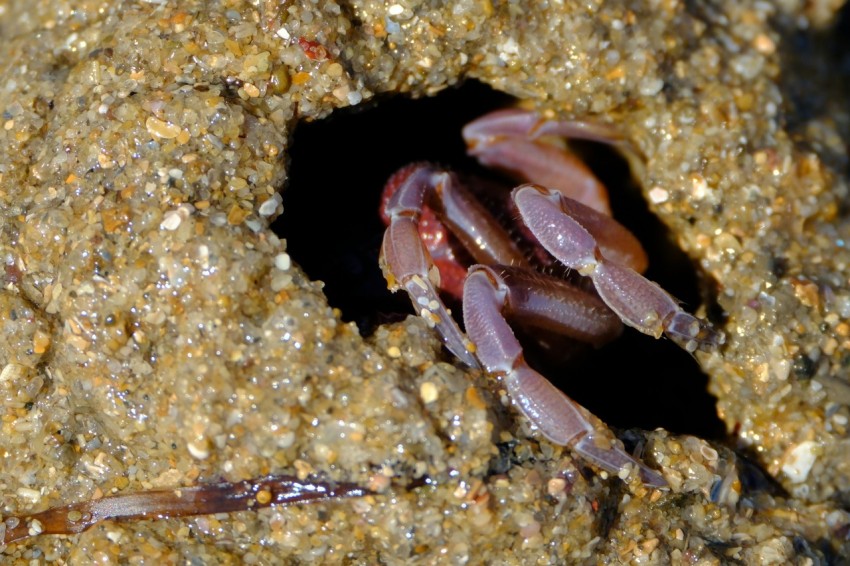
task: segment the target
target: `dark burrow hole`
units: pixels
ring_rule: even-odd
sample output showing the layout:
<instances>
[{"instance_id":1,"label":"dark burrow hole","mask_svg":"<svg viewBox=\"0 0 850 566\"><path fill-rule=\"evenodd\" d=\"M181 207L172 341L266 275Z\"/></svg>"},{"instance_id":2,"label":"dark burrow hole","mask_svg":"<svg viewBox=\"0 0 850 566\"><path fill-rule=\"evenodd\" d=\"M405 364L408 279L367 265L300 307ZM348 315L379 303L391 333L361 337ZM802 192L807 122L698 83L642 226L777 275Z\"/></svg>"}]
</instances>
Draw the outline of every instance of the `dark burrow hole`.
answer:
<instances>
[{"instance_id":1,"label":"dark burrow hole","mask_svg":"<svg viewBox=\"0 0 850 566\"><path fill-rule=\"evenodd\" d=\"M471 80L463 85L430 98L413 100L398 96L381 100L368 108L360 107L336 112L326 120L300 125L292 140L289 184L284 193L284 214L273 228L288 241L288 252L312 279L324 281L329 304L340 309L345 320L356 322L362 333L367 336L378 324L401 319L412 311L406 294L390 294L378 266L378 253L384 229L378 215L379 195L387 178L402 165L423 159L468 172L481 171L476 162L467 157L460 133L463 124L489 111L511 105L514 99ZM715 399L706 392L706 379L693 358L669 340L655 340L627 328L622 337L597 351L592 350L563 366L542 368L542 372L569 395L611 425L622 428L664 429L720 440L725 430L715 411ZM637 235L648 251L651 266L647 276L660 284L690 308L701 302L692 262L670 241L661 223L651 214L631 179L626 161L605 145L585 143L576 148L609 189L615 217Z\"/></svg>"}]
</instances>

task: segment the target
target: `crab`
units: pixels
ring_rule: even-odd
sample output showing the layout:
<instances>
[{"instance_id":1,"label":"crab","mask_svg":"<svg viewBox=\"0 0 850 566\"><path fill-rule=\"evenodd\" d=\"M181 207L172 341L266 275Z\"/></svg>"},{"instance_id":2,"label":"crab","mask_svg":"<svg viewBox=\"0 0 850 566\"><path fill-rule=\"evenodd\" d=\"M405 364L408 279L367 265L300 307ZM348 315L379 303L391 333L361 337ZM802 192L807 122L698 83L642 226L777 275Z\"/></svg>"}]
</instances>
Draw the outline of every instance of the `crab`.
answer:
<instances>
[{"instance_id":1,"label":"crab","mask_svg":"<svg viewBox=\"0 0 850 566\"><path fill-rule=\"evenodd\" d=\"M380 254L381 268L391 290L406 290L417 312L438 331L446 348L464 363L501 379L514 405L543 436L603 470L626 479L635 470L646 485L661 488L667 485L662 475L631 455L602 421L568 397L526 362L522 347L508 323L509 318L524 328L560 333L598 347L619 335L624 324L659 339L664 334L689 352L714 350L724 342L724 335L707 322L684 311L672 296L642 275L648 259L636 237L610 216L607 192L582 162L564 147L563 139L587 139L625 147L626 142L611 128L586 122L550 120L532 111L509 109L492 112L466 125L462 132L470 154L485 166L499 169L524 182L510 193L509 206L522 223L521 229L506 229L477 197L481 190L452 172L430 163L416 163L400 170L387 182L382 200L382 215L387 226ZM461 299L465 335L440 296L440 291ZM475 262L465 271L455 250L459 244ZM569 279L554 277L558 262L567 268ZM517 244L517 233L526 244Z\"/></svg>"}]
</instances>

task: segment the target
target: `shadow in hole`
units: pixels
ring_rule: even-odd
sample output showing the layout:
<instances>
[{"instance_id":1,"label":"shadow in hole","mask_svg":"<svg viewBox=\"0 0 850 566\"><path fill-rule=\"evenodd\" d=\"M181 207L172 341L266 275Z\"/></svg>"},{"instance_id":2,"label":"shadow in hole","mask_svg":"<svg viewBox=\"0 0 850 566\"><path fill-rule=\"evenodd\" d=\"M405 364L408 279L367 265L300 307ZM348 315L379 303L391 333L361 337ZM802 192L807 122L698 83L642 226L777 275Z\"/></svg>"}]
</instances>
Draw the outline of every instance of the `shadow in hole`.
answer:
<instances>
[{"instance_id":1,"label":"shadow in hole","mask_svg":"<svg viewBox=\"0 0 850 566\"><path fill-rule=\"evenodd\" d=\"M471 80L462 86L427 99L413 100L397 97L382 100L371 108L338 112L323 121L299 126L292 141L289 185L284 194L284 213L273 228L288 241L288 252L313 279L324 281L329 303L342 311L344 319L356 322L363 333L370 333L375 325L406 316L412 310L405 294L390 294L376 262L384 229L377 212L380 193L387 178L402 165L423 159L468 172L479 168L466 154L460 131L465 123L491 110L510 105L512 98ZM723 437L723 426L715 415L714 399L705 392L706 381L692 357L667 340L653 340L628 328L621 339L566 366L544 368L544 373L571 396L614 427L658 428L710 438ZM651 214L631 181L626 163L607 147L599 144L583 144L579 149L612 190L611 199L617 218L635 232L647 246L652 265L649 275L689 306L699 304L692 264L668 239L661 224Z\"/></svg>"},{"instance_id":2,"label":"shadow in hole","mask_svg":"<svg viewBox=\"0 0 850 566\"><path fill-rule=\"evenodd\" d=\"M783 125L800 152L816 152L825 166L838 176L850 177L850 162L846 149L850 142L850 122L847 118L846 106L850 90L850 12L850 4L845 4L828 27L800 26L796 18L784 17L780 12L773 23L779 35L779 82L783 100L782 115ZM845 195L840 204L841 218L846 221L850 213L850 195ZM841 144L830 143L822 125L833 128L841 139Z\"/></svg>"}]
</instances>

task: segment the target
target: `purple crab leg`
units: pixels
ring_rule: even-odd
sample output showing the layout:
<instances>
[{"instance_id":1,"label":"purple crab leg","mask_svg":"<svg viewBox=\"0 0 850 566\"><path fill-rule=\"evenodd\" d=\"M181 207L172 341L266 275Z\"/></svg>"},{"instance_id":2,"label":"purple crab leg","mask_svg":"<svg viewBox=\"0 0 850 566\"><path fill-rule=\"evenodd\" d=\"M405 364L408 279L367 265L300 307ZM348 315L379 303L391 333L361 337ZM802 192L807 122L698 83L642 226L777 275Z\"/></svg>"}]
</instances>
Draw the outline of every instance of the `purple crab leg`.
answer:
<instances>
[{"instance_id":1,"label":"purple crab leg","mask_svg":"<svg viewBox=\"0 0 850 566\"><path fill-rule=\"evenodd\" d=\"M446 347L463 362L472 367L479 367L473 353L473 347L452 318L450 313L439 297L436 287L439 283L439 273L419 239L418 226L418 218L411 214L407 215L394 214L391 223L386 230L380 256L380 263L389 287L393 291L403 288L408 294L415 309L432 327L436 327Z\"/></svg>"},{"instance_id":2,"label":"purple crab leg","mask_svg":"<svg viewBox=\"0 0 850 566\"><path fill-rule=\"evenodd\" d=\"M604 238L618 230L625 230L613 219L605 217L558 193L536 185L524 185L513 190L512 197L524 222L545 249L564 264L591 278L602 300L628 325L657 338L665 334L690 353L698 349L709 351L724 343L726 337L706 322L683 311L676 300L655 283L648 280L632 269L605 255L611 253L608 242L603 246Z\"/></svg>"},{"instance_id":3,"label":"purple crab leg","mask_svg":"<svg viewBox=\"0 0 850 566\"><path fill-rule=\"evenodd\" d=\"M483 165L505 171L524 181L540 184L556 190L601 212L610 215L610 208L606 189L579 158L561 147L548 143L535 141L542 129L550 126L536 114L517 110L505 110L489 114L467 125L463 131L469 154L477 158Z\"/></svg>"},{"instance_id":4,"label":"purple crab leg","mask_svg":"<svg viewBox=\"0 0 850 566\"><path fill-rule=\"evenodd\" d=\"M605 214L610 215L610 207L606 188L596 178L585 164L576 156L552 145L539 143L523 138L507 138L487 145L478 145L468 152L473 155L485 166L504 171L523 181L536 183L558 191Z\"/></svg>"},{"instance_id":5,"label":"purple crab leg","mask_svg":"<svg viewBox=\"0 0 850 566\"><path fill-rule=\"evenodd\" d=\"M489 144L496 140L508 137L533 139L545 136L555 136L593 141L609 144L617 144L624 141L622 134L612 126L592 122L548 120L535 112L515 108L495 111L485 115L467 124L463 129L462 134L467 143L473 146Z\"/></svg>"},{"instance_id":6,"label":"purple crab leg","mask_svg":"<svg viewBox=\"0 0 850 566\"><path fill-rule=\"evenodd\" d=\"M526 181L552 188L601 212L610 215L607 191L582 162L561 147L540 138L562 138L579 139L603 143L616 148L628 162L635 175L640 179L645 173L645 162L640 153L623 135L617 128L605 124L572 120L548 120L536 112L514 108L492 112L468 124L463 130L463 135L468 147L468 152L485 165L508 171Z\"/></svg>"},{"instance_id":7,"label":"purple crab leg","mask_svg":"<svg viewBox=\"0 0 850 566\"><path fill-rule=\"evenodd\" d=\"M560 202L562 211L577 222L590 233L604 256L612 261L628 267L640 273L644 272L648 265L648 258L641 244L634 234L610 216L599 212L575 200L565 196Z\"/></svg>"},{"instance_id":8,"label":"purple crab leg","mask_svg":"<svg viewBox=\"0 0 850 566\"><path fill-rule=\"evenodd\" d=\"M546 438L557 444L570 447L578 455L606 471L619 476L631 468L638 469L642 482L653 487L663 487L667 485L663 477L628 454L618 439L591 413L571 400L525 362L522 349L505 318L505 311L511 311L511 290L496 270L485 266L478 265L471 267L464 289L463 311L467 331L476 348L477 357L488 372L501 377L513 401L526 418L539 429Z\"/></svg>"},{"instance_id":9,"label":"purple crab leg","mask_svg":"<svg viewBox=\"0 0 850 566\"><path fill-rule=\"evenodd\" d=\"M287 505L329 501L372 494L371 490L349 483L302 481L295 476L271 475L263 477L235 482L222 481L197 485L119 494L48 509L31 515L5 518L6 527L0 535L0 544L5 545L38 535L69 535L82 532L102 521L145 520L254 510L272 505Z\"/></svg>"},{"instance_id":10,"label":"purple crab leg","mask_svg":"<svg viewBox=\"0 0 850 566\"><path fill-rule=\"evenodd\" d=\"M426 163L415 167L403 181L387 203L386 210L390 223L385 233L380 258L382 269L392 291L405 288L414 306L427 322L437 328L447 348L469 366L480 367L473 354L474 348L453 319L438 293L439 273L419 237L418 224L425 205L429 205L452 232L465 244L476 261L482 261L522 265L527 265L527 261L507 234L484 208L463 188L454 175L440 171Z\"/></svg>"},{"instance_id":11,"label":"purple crab leg","mask_svg":"<svg viewBox=\"0 0 850 566\"><path fill-rule=\"evenodd\" d=\"M619 318L596 294L588 292L562 279L530 269L501 266L489 268L496 273L506 292L504 309L507 317L530 327L547 330L556 334L569 337L596 347L600 347L621 335L623 325Z\"/></svg>"}]
</instances>

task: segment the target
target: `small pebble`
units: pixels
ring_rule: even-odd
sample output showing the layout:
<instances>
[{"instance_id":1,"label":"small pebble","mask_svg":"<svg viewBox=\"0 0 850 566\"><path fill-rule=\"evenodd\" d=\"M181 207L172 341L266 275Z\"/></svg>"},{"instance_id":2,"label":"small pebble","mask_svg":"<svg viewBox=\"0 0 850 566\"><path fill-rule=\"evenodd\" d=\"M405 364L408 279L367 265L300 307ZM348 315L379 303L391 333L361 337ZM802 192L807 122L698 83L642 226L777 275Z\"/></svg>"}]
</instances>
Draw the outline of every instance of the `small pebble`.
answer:
<instances>
[{"instance_id":1,"label":"small pebble","mask_svg":"<svg viewBox=\"0 0 850 566\"><path fill-rule=\"evenodd\" d=\"M433 382L427 381L420 384L420 397L424 403L428 404L436 401L439 397L439 390Z\"/></svg>"}]
</instances>

